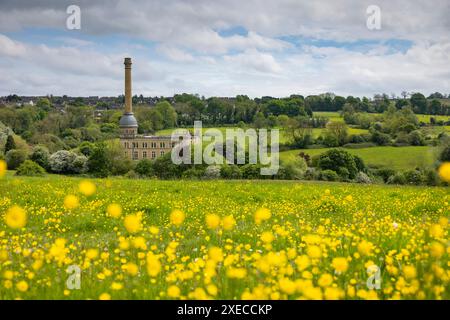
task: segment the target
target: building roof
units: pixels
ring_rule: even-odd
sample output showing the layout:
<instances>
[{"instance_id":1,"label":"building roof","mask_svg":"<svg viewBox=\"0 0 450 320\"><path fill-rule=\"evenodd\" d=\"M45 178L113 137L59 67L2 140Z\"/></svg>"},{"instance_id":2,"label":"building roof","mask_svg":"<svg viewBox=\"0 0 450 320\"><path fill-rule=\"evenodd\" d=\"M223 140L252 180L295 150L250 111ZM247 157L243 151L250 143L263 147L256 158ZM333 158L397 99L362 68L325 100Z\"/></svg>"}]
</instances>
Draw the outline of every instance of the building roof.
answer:
<instances>
[{"instance_id":1,"label":"building roof","mask_svg":"<svg viewBox=\"0 0 450 320\"><path fill-rule=\"evenodd\" d=\"M136 119L133 114L134 113L124 113L120 119L119 124L120 127L138 127L138 124Z\"/></svg>"}]
</instances>

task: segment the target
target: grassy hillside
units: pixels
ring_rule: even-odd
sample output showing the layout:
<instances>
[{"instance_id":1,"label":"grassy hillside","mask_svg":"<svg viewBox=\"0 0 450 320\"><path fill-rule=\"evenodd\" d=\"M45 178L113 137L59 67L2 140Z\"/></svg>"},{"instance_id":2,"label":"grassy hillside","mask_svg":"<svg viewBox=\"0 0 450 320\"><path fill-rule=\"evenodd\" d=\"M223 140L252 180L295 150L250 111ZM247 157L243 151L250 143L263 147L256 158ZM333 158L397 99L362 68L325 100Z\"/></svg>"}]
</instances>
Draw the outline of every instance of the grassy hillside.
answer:
<instances>
[{"instance_id":1,"label":"grassy hillside","mask_svg":"<svg viewBox=\"0 0 450 320\"><path fill-rule=\"evenodd\" d=\"M375 147L359 149L345 149L346 151L359 156L370 166L385 167L400 170L406 170L413 169L416 167L427 167L432 165L435 160L436 154L436 149L431 147L423 146L393 147L388 146L384 147ZM300 149L285 151L280 153L280 159L286 161L295 157L301 152L304 152L312 156L322 153L330 149Z\"/></svg>"},{"instance_id":2,"label":"grassy hillside","mask_svg":"<svg viewBox=\"0 0 450 320\"><path fill-rule=\"evenodd\" d=\"M374 186L344 184L255 181L166 181L109 179L84 182L77 178L50 176L43 178L21 178L7 177L0 181L0 211L5 217L0 224L0 299L186 299L402 299L449 299L448 277L445 272L448 266L447 234L450 197L446 188ZM368 290L367 284L367 267L379 269L383 290ZM80 290L70 290L66 282L71 274L66 273L68 266L81 269Z\"/></svg>"}]
</instances>

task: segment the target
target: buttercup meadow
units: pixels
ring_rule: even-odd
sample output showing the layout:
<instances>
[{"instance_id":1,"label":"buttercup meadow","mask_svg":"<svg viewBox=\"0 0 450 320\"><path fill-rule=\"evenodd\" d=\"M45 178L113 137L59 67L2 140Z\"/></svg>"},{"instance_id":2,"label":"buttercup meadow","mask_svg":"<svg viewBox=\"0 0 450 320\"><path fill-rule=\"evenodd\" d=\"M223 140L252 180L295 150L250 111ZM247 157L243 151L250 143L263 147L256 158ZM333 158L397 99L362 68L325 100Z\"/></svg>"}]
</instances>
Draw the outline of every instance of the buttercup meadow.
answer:
<instances>
[{"instance_id":1,"label":"buttercup meadow","mask_svg":"<svg viewBox=\"0 0 450 320\"><path fill-rule=\"evenodd\" d=\"M449 299L449 277L448 215L450 210L450 196L446 188L364 185L336 183L277 181L183 181L131 180L121 178L89 179L56 176L19 178L8 174L0 179L0 279L0 299L304 299Z\"/></svg>"}]
</instances>

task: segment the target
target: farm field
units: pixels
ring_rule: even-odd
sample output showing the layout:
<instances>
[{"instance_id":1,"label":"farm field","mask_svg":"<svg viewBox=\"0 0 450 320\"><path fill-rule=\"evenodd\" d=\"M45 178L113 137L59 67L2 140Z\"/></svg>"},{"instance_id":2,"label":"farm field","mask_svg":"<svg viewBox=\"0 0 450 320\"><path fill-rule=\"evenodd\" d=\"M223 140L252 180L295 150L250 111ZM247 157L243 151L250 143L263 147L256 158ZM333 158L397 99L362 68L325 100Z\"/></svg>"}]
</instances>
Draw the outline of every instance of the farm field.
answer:
<instances>
[{"instance_id":1,"label":"farm field","mask_svg":"<svg viewBox=\"0 0 450 320\"><path fill-rule=\"evenodd\" d=\"M362 158L367 165L371 166L392 168L398 170L411 170L417 167L428 167L432 165L435 158L436 149L432 147L424 146L390 147L392 146L378 146L380 147L375 147L356 149L351 149L343 148L347 151ZM299 149L280 152L280 159L286 161L295 157L302 151L311 156L317 155L327 151L327 148L322 148L320 149Z\"/></svg>"},{"instance_id":2,"label":"farm field","mask_svg":"<svg viewBox=\"0 0 450 320\"><path fill-rule=\"evenodd\" d=\"M450 196L446 188L428 187L405 187L283 181L173 181L110 179L86 180L51 175L41 178L20 178L9 175L0 180L0 211L2 215L0 226L0 299L300 299L450 299L449 273L448 223ZM71 274L65 272L81 269L80 289L70 290L66 282ZM379 290L372 290L366 285L370 279L378 279Z\"/></svg>"},{"instance_id":3,"label":"farm field","mask_svg":"<svg viewBox=\"0 0 450 320\"><path fill-rule=\"evenodd\" d=\"M365 134L369 132L368 130L364 129L355 128L349 127L348 130L348 134L350 135L354 135ZM280 131L280 143L287 143L289 138L284 128L278 128ZM323 128L313 128L312 130L312 134L314 138L316 138L320 136L327 129ZM156 132L156 135L171 135L173 131L178 129L163 129L165 130L160 130ZM226 129L236 129L239 127L213 127L214 129L218 129L223 134L224 138L226 134ZM209 128L202 128L202 132L204 135L206 130L211 129ZM191 128L189 128L190 131L194 130ZM193 132L190 133L193 134Z\"/></svg>"}]
</instances>

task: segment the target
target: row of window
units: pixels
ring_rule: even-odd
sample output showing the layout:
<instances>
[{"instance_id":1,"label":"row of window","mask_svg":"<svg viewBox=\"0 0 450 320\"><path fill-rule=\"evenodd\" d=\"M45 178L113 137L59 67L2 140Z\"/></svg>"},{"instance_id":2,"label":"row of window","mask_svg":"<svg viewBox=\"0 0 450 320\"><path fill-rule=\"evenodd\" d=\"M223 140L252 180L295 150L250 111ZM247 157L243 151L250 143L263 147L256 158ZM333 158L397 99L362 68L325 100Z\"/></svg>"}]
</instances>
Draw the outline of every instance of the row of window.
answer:
<instances>
[{"instance_id":1,"label":"row of window","mask_svg":"<svg viewBox=\"0 0 450 320\"><path fill-rule=\"evenodd\" d=\"M139 155L138 151L134 151L132 154L132 158L133 160L137 160L139 159ZM147 151L143 151L142 153L142 157L143 159L147 159L148 158L148 154ZM155 159L156 157L156 151L151 151L151 159ZM166 153L164 151L160 151L159 154L161 156L162 156ZM125 151L125 155L127 154Z\"/></svg>"},{"instance_id":2,"label":"row of window","mask_svg":"<svg viewBox=\"0 0 450 320\"><path fill-rule=\"evenodd\" d=\"M131 148L139 148L139 142L130 142L124 142L124 147L126 148L130 148L130 144L131 146ZM149 145L149 143L145 142L142 142L141 145L143 149L147 149ZM150 149L151 148L157 148L157 142L150 142ZM159 144L159 148L166 148L166 143L164 142L160 142ZM175 144L175 142L172 142L171 144L173 148ZM170 143L168 143L167 146L170 147Z\"/></svg>"}]
</instances>

